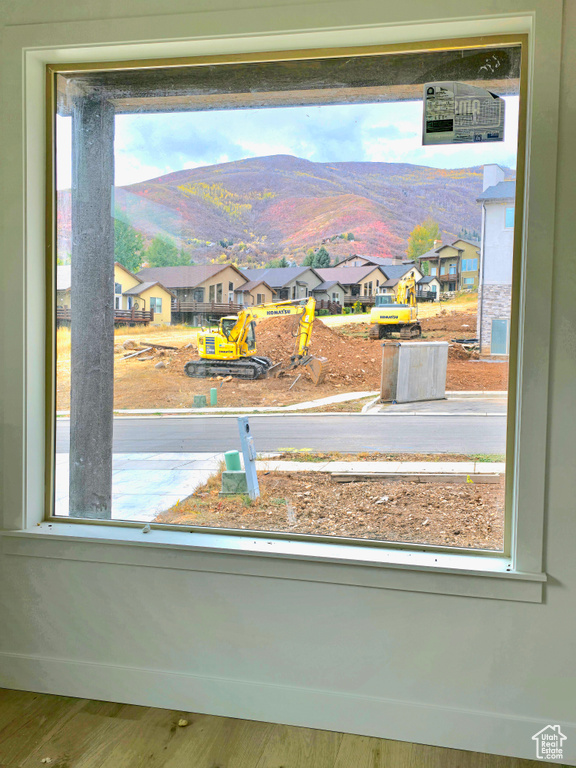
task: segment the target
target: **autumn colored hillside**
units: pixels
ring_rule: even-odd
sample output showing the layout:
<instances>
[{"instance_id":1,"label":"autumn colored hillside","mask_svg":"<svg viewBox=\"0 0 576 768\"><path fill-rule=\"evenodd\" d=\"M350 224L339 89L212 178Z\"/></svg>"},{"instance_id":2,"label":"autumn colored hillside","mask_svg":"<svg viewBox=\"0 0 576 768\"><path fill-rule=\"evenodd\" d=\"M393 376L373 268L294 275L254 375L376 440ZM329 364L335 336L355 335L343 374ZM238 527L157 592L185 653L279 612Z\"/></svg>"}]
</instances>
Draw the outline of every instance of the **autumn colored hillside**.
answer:
<instances>
[{"instance_id":1,"label":"autumn colored hillside","mask_svg":"<svg viewBox=\"0 0 576 768\"><path fill-rule=\"evenodd\" d=\"M198 264L226 256L245 263L258 263L282 254L301 262L308 248L317 248L324 240L331 255L341 257L355 253L403 258L407 239L414 226L430 216L438 221L444 241L457 238L462 230L478 231L480 226L480 207L476 200L481 191L482 168L445 170L407 164L361 162L317 163L286 155L248 159L176 172L140 183L116 189L115 202L117 214L141 232L149 242L157 234L171 236ZM59 249L69 252L70 236L69 190L59 193Z\"/></svg>"}]
</instances>

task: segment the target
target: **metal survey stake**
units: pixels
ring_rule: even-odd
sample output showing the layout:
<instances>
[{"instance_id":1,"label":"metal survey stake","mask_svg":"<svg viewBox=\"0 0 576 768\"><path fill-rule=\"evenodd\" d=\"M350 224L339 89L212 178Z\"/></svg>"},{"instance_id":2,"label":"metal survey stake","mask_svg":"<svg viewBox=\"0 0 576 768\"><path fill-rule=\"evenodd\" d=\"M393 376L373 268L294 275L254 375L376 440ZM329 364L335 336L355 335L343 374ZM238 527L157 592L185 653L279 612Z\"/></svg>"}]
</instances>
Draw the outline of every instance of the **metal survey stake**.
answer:
<instances>
[{"instance_id":1,"label":"metal survey stake","mask_svg":"<svg viewBox=\"0 0 576 768\"><path fill-rule=\"evenodd\" d=\"M260 494L256 468L256 451L253 438L251 434L248 417L238 417L238 423L240 438L241 448L243 456L249 498L253 499L259 498Z\"/></svg>"}]
</instances>

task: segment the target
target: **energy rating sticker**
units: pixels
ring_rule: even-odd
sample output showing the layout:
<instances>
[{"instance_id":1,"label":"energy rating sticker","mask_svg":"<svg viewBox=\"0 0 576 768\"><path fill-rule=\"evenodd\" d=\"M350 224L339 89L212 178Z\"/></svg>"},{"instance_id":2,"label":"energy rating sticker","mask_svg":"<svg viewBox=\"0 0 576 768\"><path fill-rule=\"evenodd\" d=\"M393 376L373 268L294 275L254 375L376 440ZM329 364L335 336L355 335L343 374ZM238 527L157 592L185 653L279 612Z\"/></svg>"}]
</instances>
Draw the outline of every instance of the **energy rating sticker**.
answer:
<instances>
[{"instance_id":1,"label":"energy rating sticker","mask_svg":"<svg viewBox=\"0 0 576 768\"><path fill-rule=\"evenodd\" d=\"M424 102L423 119L423 145L452 144L504 141L505 102L502 98L485 89L459 82L448 81L424 84L423 97Z\"/></svg>"}]
</instances>

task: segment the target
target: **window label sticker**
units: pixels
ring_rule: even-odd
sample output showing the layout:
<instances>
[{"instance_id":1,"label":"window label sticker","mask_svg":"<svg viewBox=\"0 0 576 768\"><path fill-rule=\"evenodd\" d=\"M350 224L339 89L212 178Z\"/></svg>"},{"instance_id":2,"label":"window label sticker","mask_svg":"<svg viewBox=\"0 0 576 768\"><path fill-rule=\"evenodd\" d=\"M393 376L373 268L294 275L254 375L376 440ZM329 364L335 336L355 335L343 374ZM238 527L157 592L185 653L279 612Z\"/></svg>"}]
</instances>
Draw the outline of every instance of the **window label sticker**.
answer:
<instances>
[{"instance_id":1,"label":"window label sticker","mask_svg":"<svg viewBox=\"0 0 576 768\"><path fill-rule=\"evenodd\" d=\"M504 140L505 101L489 90L459 82L447 81L445 82L425 83L423 93L424 108L422 145L455 144L500 141Z\"/></svg>"}]
</instances>

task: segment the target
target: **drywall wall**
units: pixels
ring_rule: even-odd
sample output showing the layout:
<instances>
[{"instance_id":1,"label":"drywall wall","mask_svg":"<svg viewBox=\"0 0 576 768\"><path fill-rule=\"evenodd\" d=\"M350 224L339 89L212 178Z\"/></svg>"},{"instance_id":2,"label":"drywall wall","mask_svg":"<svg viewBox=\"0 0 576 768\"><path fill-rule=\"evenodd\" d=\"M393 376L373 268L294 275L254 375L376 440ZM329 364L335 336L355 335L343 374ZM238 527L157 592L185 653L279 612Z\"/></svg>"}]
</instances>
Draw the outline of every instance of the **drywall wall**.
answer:
<instances>
[{"instance_id":1,"label":"drywall wall","mask_svg":"<svg viewBox=\"0 0 576 768\"><path fill-rule=\"evenodd\" d=\"M576 561L574 557L576 478L573 469L576 441L571 419L576 375L573 249L576 161L572 145L576 119L575 50L564 47L562 67L557 217L554 244L554 292L549 433L541 436L548 446L546 565L550 578L543 605L479 599L178 570L3 554L0 558L0 685L222 713L528 757L534 756L532 734L549 723L567 722L571 760L576 765L576 683L574 676ZM429 15L429 2L406 2L401 9L381 2L293 4L259 15L259 3L251 1L247 17L258 31L383 23ZM95 22L94 41L111 31L117 17L133 17L143 39L154 34L156 4L149 2L55 2L1 3L4 41L13 33L13 25L34 25L52 21ZM4 463L35 426L17 421L25 360L14 353L10 375L4 374ZM4 347L15 351L14 324L22 309L23 277L16 253L4 254ZM197 27L218 37L218 8L226 18L225 3L166 1L162 6L166 15L199 11ZM545 11L545 2L500 1L497 12L510 15L534 7L541 25L559 23L557 15ZM12 179L3 175L5 228L19 221L20 196L9 195ZM478 12L471 2L442 0L433 6L439 17ZM563 40L573 39L576 32L576 5L566 4ZM4 134L4 152L18 147L18 120ZM19 484L17 473L4 481ZM13 107L4 102L5 118Z\"/></svg>"}]
</instances>

